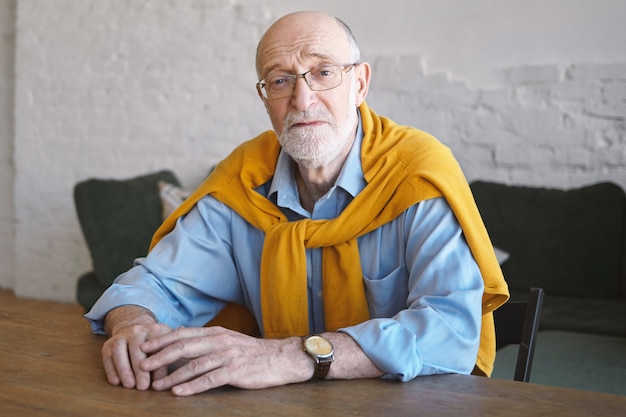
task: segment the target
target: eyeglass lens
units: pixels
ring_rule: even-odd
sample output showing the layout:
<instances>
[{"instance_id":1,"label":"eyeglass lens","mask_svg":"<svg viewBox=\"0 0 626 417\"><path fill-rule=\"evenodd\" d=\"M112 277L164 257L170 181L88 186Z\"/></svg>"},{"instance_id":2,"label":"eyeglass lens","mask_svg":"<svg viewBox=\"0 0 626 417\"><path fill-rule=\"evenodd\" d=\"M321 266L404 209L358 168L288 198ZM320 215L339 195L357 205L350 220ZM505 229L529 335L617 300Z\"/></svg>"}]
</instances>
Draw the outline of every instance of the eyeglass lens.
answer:
<instances>
[{"instance_id":1,"label":"eyeglass lens","mask_svg":"<svg viewBox=\"0 0 626 417\"><path fill-rule=\"evenodd\" d=\"M310 89L314 91L323 91L332 89L340 85L342 81L342 76L344 67L336 66L320 66L312 69L305 73L297 75L289 74L279 74L270 76L260 83L260 87L265 98L280 98L288 96L292 94L297 78L303 77Z\"/></svg>"}]
</instances>

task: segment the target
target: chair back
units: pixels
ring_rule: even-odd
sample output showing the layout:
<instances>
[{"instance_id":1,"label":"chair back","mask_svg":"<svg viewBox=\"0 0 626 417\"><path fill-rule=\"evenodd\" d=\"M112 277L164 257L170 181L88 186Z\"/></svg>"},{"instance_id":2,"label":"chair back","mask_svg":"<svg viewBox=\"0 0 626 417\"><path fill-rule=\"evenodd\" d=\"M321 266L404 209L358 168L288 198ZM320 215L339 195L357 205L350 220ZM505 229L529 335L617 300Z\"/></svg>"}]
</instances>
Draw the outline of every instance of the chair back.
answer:
<instances>
[{"instance_id":1,"label":"chair back","mask_svg":"<svg viewBox=\"0 0 626 417\"><path fill-rule=\"evenodd\" d=\"M518 381L529 382L531 371L542 306L543 302L544 292L542 288L531 288L527 302L509 301L494 311L494 319L496 334L496 339L497 349L509 344L518 344L519 347L514 376L514 380Z\"/></svg>"}]
</instances>

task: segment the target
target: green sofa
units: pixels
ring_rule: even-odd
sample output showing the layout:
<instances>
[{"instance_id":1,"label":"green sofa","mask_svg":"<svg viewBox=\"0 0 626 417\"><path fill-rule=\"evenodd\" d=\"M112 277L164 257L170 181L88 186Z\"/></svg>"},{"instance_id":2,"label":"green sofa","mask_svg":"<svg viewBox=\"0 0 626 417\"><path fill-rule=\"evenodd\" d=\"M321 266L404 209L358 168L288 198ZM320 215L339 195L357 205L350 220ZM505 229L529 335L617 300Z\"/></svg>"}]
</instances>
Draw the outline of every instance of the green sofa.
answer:
<instances>
[{"instance_id":1,"label":"green sofa","mask_svg":"<svg viewBox=\"0 0 626 417\"><path fill-rule=\"evenodd\" d=\"M494 245L508 254L508 259L501 264L513 300L523 300L530 287L542 287L545 292L531 382L610 392L626 395L626 201L624 190L616 184L605 182L568 190L515 186L477 180L471 186L477 204ZM498 352L494 376L505 378L512 373L516 347L510 347Z\"/></svg>"},{"instance_id":2,"label":"green sofa","mask_svg":"<svg viewBox=\"0 0 626 417\"><path fill-rule=\"evenodd\" d=\"M180 182L174 173L168 169L127 179L103 179L93 178L78 183L74 188L75 207L81 228L91 256L93 270L85 272L78 278L76 298L87 312L117 276L131 267L135 258L143 256L147 253L153 234L163 221L162 195L159 186L160 182L180 187Z\"/></svg>"}]
</instances>

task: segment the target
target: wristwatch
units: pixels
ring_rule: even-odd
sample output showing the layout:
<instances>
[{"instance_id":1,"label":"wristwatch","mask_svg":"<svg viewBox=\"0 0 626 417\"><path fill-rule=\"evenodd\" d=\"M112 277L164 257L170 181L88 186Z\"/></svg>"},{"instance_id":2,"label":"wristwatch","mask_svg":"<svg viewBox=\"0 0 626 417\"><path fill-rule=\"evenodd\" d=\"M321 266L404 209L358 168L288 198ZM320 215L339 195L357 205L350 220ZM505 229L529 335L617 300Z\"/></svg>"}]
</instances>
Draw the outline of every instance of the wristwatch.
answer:
<instances>
[{"instance_id":1,"label":"wristwatch","mask_svg":"<svg viewBox=\"0 0 626 417\"><path fill-rule=\"evenodd\" d=\"M315 379L322 379L326 377L329 371L331 365L334 359L334 352L332 344L326 339L318 335L311 335L313 336L303 337L305 352L309 354L316 362L313 377Z\"/></svg>"}]
</instances>

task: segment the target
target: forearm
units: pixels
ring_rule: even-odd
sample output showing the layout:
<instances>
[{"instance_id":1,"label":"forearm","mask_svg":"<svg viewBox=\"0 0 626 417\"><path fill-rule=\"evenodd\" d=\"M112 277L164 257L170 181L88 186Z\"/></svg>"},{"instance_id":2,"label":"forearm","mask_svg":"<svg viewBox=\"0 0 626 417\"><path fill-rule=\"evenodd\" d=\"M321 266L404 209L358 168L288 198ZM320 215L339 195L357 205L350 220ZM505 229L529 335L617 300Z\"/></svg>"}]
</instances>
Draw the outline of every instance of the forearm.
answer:
<instances>
[{"instance_id":1,"label":"forearm","mask_svg":"<svg viewBox=\"0 0 626 417\"><path fill-rule=\"evenodd\" d=\"M328 379L346 379L369 378L375 378L384 375L384 372L377 368L351 336L347 334L334 332L336 333L324 333L321 335L333 344L335 354L334 361L329 370Z\"/></svg>"},{"instance_id":2,"label":"forearm","mask_svg":"<svg viewBox=\"0 0 626 417\"><path fill-rule=\"evenodd\" d=\"M135 305L124 305L111 310L106 316L104 320L104 327L107 335L111 336L116 334L120 329L135 325L148 324L146 325L158 323L153 313L149 310L143 307Z\"/></svg>"},{"instance_id":3,"label":"forearm","mask_svg":"<svg viewBox=\"0 0 626 417\"><path fill-rule=\"evenodd\" d=\"M355 339L369 358L385 373L385 377L404 381L408 381L419 375L426 375L440 373L469 373L473 369L480 340L480 322L477 322L467 314L457 313L462 317L457 320L465 323L464 329L451 325L458 321L431 308L408 309L391 318L372 319L358 325L340 329ZM421 323L425 323L419 333L415 330Z\"/></svg>"}]
</instances>

